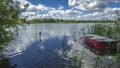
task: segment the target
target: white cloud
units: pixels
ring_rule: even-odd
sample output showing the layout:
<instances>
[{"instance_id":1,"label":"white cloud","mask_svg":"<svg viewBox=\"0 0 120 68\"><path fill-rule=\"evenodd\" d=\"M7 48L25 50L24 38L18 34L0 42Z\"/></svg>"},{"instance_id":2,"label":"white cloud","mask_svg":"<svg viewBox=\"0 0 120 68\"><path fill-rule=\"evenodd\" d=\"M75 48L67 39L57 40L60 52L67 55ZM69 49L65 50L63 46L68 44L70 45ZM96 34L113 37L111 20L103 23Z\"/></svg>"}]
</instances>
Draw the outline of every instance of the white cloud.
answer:
<instances>
[{"instance_id":1,"label":"white cloud","mask_svg":"<svg viewBox=\"0 0 120 68\"><path fill-rule=\"evenodd\" d=\"M47 10L49 9L45 6L41 4L37 5L33 5L31 3L27 9L27 11L36 11L43 10Z\"/></svg>"},{"instance_id":2,"label":"white cloud","mask_svg":"<svg viewBox=\"0 0 120 68\"><path fill-rule=\"evenodd\" d=\"M120 8L107 8L105 11L105 12L110 14L112 16L109 16L115 18L113 19L118 19L116 18L120 17Z\"/></svg>"},{"instance_id":3,"label":"white cloud","mask_svg":"<svg viewBox=\"0 0 120 68\"><path fill-rule=\"evenodd\" d=\"M69 0L68 3L68 5L77 9L82 10L95 11L102 10L100 9L105 9L106 8L108 3L113 2L119 2L120 0Z\"/></svg>"},{"instance_id":4,"label":"white cloud","mask_svg":"<svg viewBox=\"0 0 120 68\"><path fill-rule=\"evenodd\" d=\"M58 9L62 9L65 8L61 5L59 5Z\"/></svg>"},{"instance_id":5,"label":"white cloud","mask_svg":"<svg viewBox=\"0 0 120 68\"><path fill-rule=\"evenodd\" d=\"M71 9L64 11L67 13L65 14L74 15L79 15L83 13L81 12L76 10L72 10Z\"/></svg>"},{"instance_id":6,"label":"white cloud","mask_svg":"<svg viewBox=\"0 0 120 68\"><path fill-rule=\"evenodd\" d=\"M35 5L31 4L29 1L25 0L14 0L14 1L19 3L20 8L23 9L25 8L24 5L29 4L28 8L25 10L30 11L32 12L33 11L45 10L49 10L47 9L49 8L41 4Z\"/></svg>"},{"instance_id":7,"label":"white cloud","mask_svg":"<svg viewBox=\"0 0 120 68\"><path fill-rule=\"evenodd\" d=\"M23 6L26 4L32 5L31 4L29 1L25 0L12 0L16 3L19 4L20 8L22 9L26 8Z\"/></svg>"},{"instance_id":8,"label":"white cloud","mask_svg":"<svg viewBox=\"0 0 120 68\"><path fill-rule=\"evenodd\" d=\"M120 8L106 8L105 12L107 12L111 14L116 14L117 11L120 15Z\"/></svg>"},{"instance_id":9,"label":"white cloud","mask_svg":"<svg viewBox=\"0 0 120 68\"><path fill-rule=\"evenodd\" d=\"M66 10L61 10L56 9L52 10L49 10L47 14L45 14L48 18L48 16L54 18L67 19L76 19L77 16L81 14L82 14L82 12L75 10L70 9Z\"/></svg>"},{"instance_id":10,"label":"white cloud","mask_svg":"<svg viewBox=\"0 0 120 68\"><path fill-rule=\"evenodd\" d=\"M31 16L34 16L38 13L34 12L24 12L20 14L23 16L29 16L27 15Z\"/></svg>"},{"instance_id":11,"label":"white cloud","mask_svg":"<svg viewBox=\"0 0 120 68\"><path fill-rule=\"evenodd\" d=\"M115 12L116 11L118 11L120 14L120 8L113 8L107 7L107 4L111 2L120 2L120 0L68 0L68 5L72 8L74 9L69 9L65 10L64 11L64 6L60 5L59 6L58 8L50 7L48 7L42 4L34 5L29 2L30 1L24 0L16 0L14 1L18 1L20 5L21 9L23 9L25 4L29 4L29 6L26 10L25 12L21 13L22 17L28 17L28 19L39 18L52 18L67 19L75 19L80 20L80 19L84 20L93 19L114 19L116 15ZM88 12L87 14L83 12L83 10L86 11L95 11L93 12ZM101 9L106 11L101 12L97 12L100 10L102 10ZM73 8L77 8L75 9Z\"/></svg>"}]
</instances>

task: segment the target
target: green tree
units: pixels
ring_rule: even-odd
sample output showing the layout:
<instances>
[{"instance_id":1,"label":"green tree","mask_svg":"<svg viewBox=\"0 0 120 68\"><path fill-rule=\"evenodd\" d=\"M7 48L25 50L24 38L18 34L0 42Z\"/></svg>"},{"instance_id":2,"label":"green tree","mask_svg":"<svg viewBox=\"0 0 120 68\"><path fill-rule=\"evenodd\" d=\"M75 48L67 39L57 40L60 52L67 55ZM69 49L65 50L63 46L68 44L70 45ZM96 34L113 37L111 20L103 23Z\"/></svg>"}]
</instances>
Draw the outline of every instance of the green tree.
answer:
<instances>
[{"instance_id":1,"label":"green tree","mask_svg":"<svg viewBox=\"0 0 120 68\"><path fill-rule=\"evenodd\" d=\"M24 10L30 5L28 4L24 5L25 9L21 9L20 10L19 3L20 2L16 2L12 0L0 0L0 68L14 68L17 66L13 64L12 66L9 60L9 58L4 57L4 55L2 53L3 49L18 35L18 31L17 33L18 29L18 26L17 25L21 23L23 20L24 22L26 18L24 19L20 19L20 13L24 11L26 11Z\"/></svg>"},{"instance_id":2,"label":"green tree","mask_svg":"<svg viewBox=\"0 0 120 68\"><path fill-rule=\"evenodd\" d=\"M12 40L13 34L16 34L17 27L16 24L18 23L19 15L18 7L16 4L14 8L13 4L12 6L13 2L12 0L0 0L0 50L2 50L5 46L6 45Z\"/></svg>"},{"instance_id":3,"label":"green tree","mask_svg":"<svg viewBox=\"0 0 120 68\"><path fill-rule=\"evenodd\" d=\"M7 47L5 46L9 44L8 43L12 41L14 39L13 36L16 37L14 36L18 34L17 33L18 29L17 24L19 24L21 19L20 18L19 14L20 16L20 14L23 10L19 8L19 6L18 2L16 2L12 0L0 0L0 50L1 50L5 47ZM27 5L29 4L25 5L25 8L29 6Z\"/></svg>"}]
</instances>

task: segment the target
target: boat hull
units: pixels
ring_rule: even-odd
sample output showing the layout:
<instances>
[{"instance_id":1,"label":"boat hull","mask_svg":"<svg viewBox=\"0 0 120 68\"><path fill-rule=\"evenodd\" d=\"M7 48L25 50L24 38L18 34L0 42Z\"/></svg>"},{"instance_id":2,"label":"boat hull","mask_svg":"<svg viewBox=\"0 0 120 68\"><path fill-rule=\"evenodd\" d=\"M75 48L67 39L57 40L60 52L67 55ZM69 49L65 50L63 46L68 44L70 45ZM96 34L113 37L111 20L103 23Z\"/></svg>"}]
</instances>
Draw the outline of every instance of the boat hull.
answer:
<instances>
[{"instance_id":1,"label":"boat hull","mask_svg":"<svg viewBox=\"0 0 120 68\"><path fill-rule=\"evenodd\" d=\"M91 36L89 37L87 36L88 37L84 37L84 42L88 47L90 49L95 52L104 53L106 53L115 54L117 50L117 41L113 40L108 41L98 40L100 37L96 40L97 39L92 38L90 38L95 36Z\"/></svg>"}]
</instances>

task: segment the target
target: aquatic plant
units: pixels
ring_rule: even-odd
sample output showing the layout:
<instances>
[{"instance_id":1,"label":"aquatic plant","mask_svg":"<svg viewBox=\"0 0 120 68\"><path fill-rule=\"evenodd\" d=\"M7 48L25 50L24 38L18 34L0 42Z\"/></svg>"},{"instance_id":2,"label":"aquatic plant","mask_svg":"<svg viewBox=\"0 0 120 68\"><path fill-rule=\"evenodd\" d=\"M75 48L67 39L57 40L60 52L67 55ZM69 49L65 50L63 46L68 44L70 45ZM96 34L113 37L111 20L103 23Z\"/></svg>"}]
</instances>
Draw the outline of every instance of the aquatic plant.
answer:
<instances>
[{"instance_id":1,"label":"aquatic plant","mask_svg":"<svg viewBox=\"0 0 120 68\"><path fill-rule=\"evenodd\" d=\"M117 47L117 52L115 56L116 61L119 65L120 63L120 23L114 23L112 26L108 24L96 24L92 26L89 33L94 34L95 34L107 37L117 40L117 44L118 42Z\"/></svg>"},{"instance_id":2,"label":"aquatic plant","mask_svg":"<svg viewBox=\"0 0 120 68\"><path fill-rule=\"evenodd\" d=\"M102 58L101 60L100 56L96 56L98 57L92 59L95 61L93 65L92 64L93 68L102 68L101 64L102 62Z\"/></svg>"},{"instance_id":3,"label":"aquatic plant","mask_svg":"<svg viewBox=\"0 0 120 68\"><path fill-rule=\"evenodd\" d=\"M72 57L73 61L72 59L73 67L74 68L74 67L79 68L83 68L84 66L84 64L82 60L87 56L85 55L84 51L82 51L74 50L72 54Z\"/></svg>"},{"instance_id":4,"label":"aquatic plant","mask_svg":"<svg viewBox=\"0 0 120 68\"><path fill-rule=\"evenodd\" d=\"M63 57L67 57L66 46L63 38L62 45L62 53Z\"/></svg>"}]
</instances>

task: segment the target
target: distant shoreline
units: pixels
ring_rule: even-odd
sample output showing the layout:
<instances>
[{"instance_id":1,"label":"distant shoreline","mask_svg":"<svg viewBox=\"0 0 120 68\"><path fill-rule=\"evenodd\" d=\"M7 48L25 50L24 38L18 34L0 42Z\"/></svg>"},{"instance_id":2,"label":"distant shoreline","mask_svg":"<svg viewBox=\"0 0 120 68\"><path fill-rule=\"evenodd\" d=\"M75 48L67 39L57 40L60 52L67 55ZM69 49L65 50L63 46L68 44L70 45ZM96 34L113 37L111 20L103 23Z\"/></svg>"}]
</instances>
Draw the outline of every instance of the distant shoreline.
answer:
<instances>
[{"instance_id":1,"label":"distant shoreline","mask_svg":"<svg viewBox=\"0 0 120 68\"><path fill-rule=\"evenodd\" d=\"M49 19L44 18L46 19L36 19L28 20L25 22L30 24L43 23L116 23L118 21L114 20L69 20L57 19L47 18Z\"/></svg>"}]
</instances>

